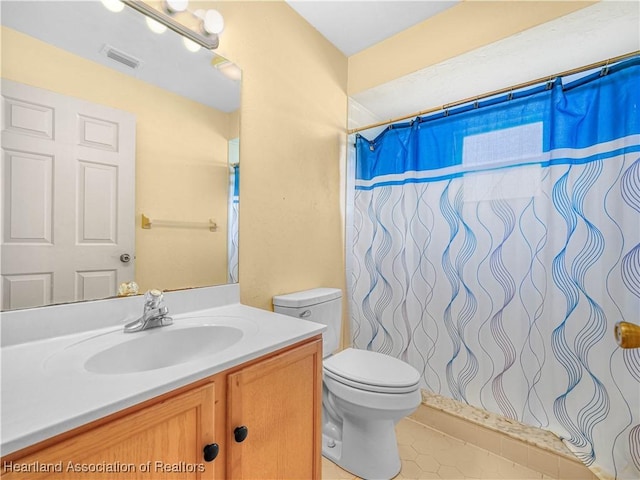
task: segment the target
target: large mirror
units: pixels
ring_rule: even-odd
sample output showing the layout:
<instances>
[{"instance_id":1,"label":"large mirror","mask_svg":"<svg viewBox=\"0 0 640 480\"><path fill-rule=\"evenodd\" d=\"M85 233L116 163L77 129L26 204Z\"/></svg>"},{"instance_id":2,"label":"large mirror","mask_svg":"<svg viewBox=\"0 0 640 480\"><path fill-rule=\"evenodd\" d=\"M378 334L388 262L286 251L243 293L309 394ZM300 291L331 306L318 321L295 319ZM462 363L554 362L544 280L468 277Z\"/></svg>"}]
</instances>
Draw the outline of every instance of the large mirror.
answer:
<instances>
[{"instance_id":1,"label":"large mirror","mask_svg":"<svg viewBox=\"0 0 640 480\"><path fill-rule=\"evenodd\" d=\"M136 282L141 293L150 288L172 290L237 282L237 205L238 201L240 80L238 67L211 51L195 47L170 29L157 34L158 25L148 21L144 15L126 6L120 12L109 11L101 1L0 1L2 29L2 253L2 310L6 310L109 297L128 293L125 283Z\"/></svg>"}]
</instances>

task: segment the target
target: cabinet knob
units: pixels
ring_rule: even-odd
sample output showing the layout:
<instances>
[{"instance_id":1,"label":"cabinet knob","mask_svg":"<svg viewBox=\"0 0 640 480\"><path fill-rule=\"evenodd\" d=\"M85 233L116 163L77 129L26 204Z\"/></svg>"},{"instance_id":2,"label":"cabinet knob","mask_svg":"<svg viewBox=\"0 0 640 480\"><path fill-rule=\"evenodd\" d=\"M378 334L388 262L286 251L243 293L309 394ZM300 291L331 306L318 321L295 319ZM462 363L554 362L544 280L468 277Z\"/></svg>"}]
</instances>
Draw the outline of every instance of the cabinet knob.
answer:
<instances>
[{"instance_id":1,"label":"cabinet knob","mask_svg":"<svg viewBox=\"0 0 640 480\"><path fill-rule=\"evenodd\" d=\"M213 443L205 446L203 450L204 455L204 459L206 462L210 462L214 460L218 455L219 451L219 446L217 443Z\"/></svg>"},{"instance_id":2,"label":"cabinet knob","mask_svg":"<svg viewBox=\"0 0 640 480\"><path fill-rule=\"evenodd\" d=\"M237 427L234 430L234 438L237 443L241 443L242 442L247 438L248 434L248 429L245 425Z\"/></svg>"}]
</instances>

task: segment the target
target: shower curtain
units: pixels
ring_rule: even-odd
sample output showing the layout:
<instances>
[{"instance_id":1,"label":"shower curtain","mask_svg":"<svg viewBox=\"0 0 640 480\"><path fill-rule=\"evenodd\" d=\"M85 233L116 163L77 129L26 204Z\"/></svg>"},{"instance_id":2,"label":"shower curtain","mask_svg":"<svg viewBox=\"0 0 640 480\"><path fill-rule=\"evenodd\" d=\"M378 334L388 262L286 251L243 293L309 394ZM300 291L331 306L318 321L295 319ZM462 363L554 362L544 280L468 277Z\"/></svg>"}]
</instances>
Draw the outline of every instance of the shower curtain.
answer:
<instances>
[{"instance_id":1,"label":"shower curtain","mask_svg":"<svg viewBox=\"0 0 640 480\"><path fill-rule=\"evenodd\" d=\"M351 299L352 340L355 347L383 352L405 360L421 371L423 388L556 433L585 464L618 479L640 479L640 350L621 350L614 340L613 327L622 320L640 324L640 59L635 58L569 82L563 79L388 128L373 141L357 136L354 204Z\"/></svg>"},{"instance_id":2,"label":"shower curtain","mask_svg":"<svg viewBox=\"0 0 640 480\"><path fill-rule=\"evenodd\" d=\"M228 235L227 244L228 266L228 283L238 283L239 279L238 273L239 263L239 245L238 230L239 226L238 222L239 204L239 182L240 178L239 163L230 164L228 206Z\"/></svg>"}]
</instances>

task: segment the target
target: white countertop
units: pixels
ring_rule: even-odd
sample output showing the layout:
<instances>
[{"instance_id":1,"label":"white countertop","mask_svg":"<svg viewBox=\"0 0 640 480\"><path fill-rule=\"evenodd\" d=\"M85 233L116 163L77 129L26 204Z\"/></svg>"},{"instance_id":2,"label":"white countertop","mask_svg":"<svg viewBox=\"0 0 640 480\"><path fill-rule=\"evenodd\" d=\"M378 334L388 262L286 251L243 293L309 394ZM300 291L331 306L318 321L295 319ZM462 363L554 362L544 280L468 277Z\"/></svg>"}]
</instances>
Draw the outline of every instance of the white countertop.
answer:
<instances>
[{"instance_id":1,"label":"white countertop","mask_svg":"<svg viewBox=\"0 0 640 480\"><path fill-rule=\"evenodd\" d=\"M228 326L237 320L239 324L252 324L239 342L233 346L189 362L148 371L123 374L100 374L88 372L77 362L69 361L68 365L59 361L59 353L84 340L108 333L122 331L122 325L113 326L7 346L1 348L1 454L5 455L43 440L222 371L321 333L326 328L322 325L238 304L224 306L174 315L174 324L161 329L179 328L186 322L196 322L205 317L210 321L215 317ZM138 332L127 336L144 334L147 332Z\"/></svg>"}]
</instances>

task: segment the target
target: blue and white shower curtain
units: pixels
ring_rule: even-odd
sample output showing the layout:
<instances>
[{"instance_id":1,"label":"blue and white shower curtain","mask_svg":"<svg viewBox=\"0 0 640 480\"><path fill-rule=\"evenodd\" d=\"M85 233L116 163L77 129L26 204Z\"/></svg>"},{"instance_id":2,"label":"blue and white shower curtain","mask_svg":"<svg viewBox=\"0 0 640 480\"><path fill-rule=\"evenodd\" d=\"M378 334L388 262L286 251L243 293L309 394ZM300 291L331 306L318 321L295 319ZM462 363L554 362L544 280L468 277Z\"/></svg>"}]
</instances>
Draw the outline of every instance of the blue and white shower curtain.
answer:
<instances>
[{"instance_id":1,"label":"blue and white shower curtain","mask_svg":"<svg viewBox=\"0 0 640 480\"><path fill-rule=\"evenodd\" d=\"M228 283L238 283L239 279L238 268L239 270L239 238L238 234L239 228L239 183L240 179L239 164L230 165L228 208L228 237L227 242L228 246L227 250L228 260Z\"/></svg>"},{"instance_id":2,"label":"blue and white shower curtain","mask_svg":"<svg viewBox=\"0 0 640 480\"><path fill-rule=\"evenodd\" d=\"M388 128L373 141L357 136L351 311L353 346L383 352L407 361L421 372L423 388L556 433L585 464L609 478L640 479L640 350L621 350L612 335L616 321L640 322L640 60L636 58L563 85L562 80Z\"/></svg>"}]
</instances>

